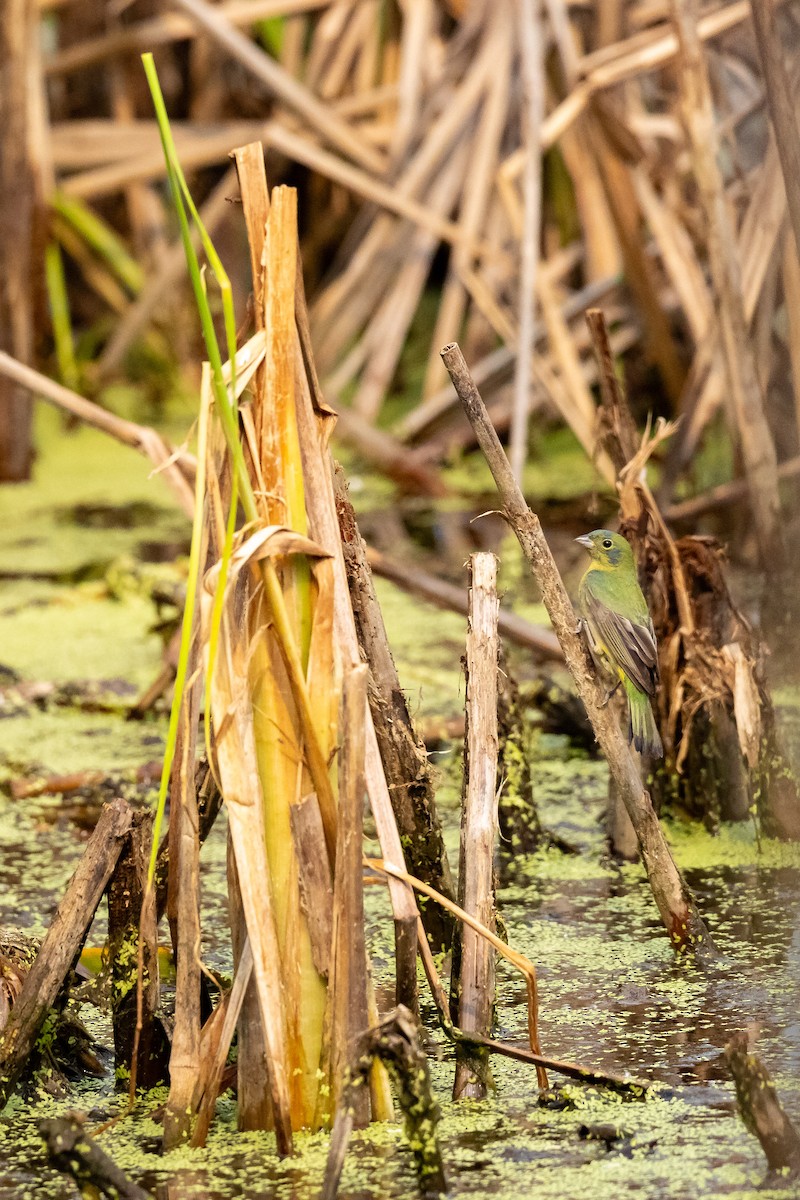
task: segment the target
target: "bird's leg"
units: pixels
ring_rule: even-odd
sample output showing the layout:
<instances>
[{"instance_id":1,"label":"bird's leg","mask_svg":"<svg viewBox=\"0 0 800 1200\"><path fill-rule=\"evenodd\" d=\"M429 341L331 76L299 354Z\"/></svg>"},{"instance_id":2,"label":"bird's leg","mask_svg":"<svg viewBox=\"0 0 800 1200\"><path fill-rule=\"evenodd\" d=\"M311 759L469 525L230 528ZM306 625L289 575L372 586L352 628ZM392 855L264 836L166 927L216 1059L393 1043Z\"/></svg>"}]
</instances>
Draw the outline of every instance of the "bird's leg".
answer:
<instances>
[{"instance_id":1,"label":"bird's leg","mask_svg":"<svg viewBox=\"0 0 800 1200\"><path fill-rule=\"evenodd\" d=\"M600 708L605 708L612 698L621 684L621 680L618 680L610 690L608 690L603 701L599 705Z\"/></svg>"}]
</instances>

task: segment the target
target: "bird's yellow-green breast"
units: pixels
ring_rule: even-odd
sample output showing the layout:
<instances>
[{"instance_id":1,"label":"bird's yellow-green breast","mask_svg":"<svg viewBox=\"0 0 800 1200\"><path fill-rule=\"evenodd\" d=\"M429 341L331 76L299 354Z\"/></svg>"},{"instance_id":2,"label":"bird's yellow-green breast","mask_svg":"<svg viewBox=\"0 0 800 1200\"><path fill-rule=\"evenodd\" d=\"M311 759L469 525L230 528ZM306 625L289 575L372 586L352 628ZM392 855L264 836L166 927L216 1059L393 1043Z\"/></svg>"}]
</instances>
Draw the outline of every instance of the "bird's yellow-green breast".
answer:
<instances>
[{"instance_id":1,"label":"bird's yellow-green breast","mask_svg":"<svg viewBox=\"0 0 800 1200\"><path fill-rule=\"evenodd\" d=\"M579 585L578 602L592 655L599 668L609 671L615 681L622 683L628 700L629 714L629 740L641 751L659 757L663 751L650 704L659 680L657 648L653 625L645 598L639 585L632 548L625 538L608 530L597 530L576 540L589 551L591 562Z\"/></svg>"}]
</instances>

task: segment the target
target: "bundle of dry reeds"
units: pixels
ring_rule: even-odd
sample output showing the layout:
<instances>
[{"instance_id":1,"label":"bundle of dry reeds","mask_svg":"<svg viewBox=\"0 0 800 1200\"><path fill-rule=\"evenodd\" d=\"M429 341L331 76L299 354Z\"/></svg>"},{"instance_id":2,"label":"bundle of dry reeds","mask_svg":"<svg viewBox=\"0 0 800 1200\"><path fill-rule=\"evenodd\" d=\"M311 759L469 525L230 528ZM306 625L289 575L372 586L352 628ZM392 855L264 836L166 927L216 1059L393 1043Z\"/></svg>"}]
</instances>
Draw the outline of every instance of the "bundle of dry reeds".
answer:
<instances>
[{"instance_id":1,"label":"bundle of dry reeds","mask_svg":"<svg viewBox=\"0 0 800 1200\"><path fill-rule=\"evenodd\" d=\"M625 364L635 411L654 407L685 419L667 456L666 485L670 490L691 462L708 423L721 411L748 485L762 562L782 557L775 464L796 453L800 361L798 219L789 224L783 176L800 153L791 119L798 18L796 3L760 3L755 32L747 0L701 8L696 0L598 0L575 8L562 0L380 5L376 0L179 0L169 12L143 0L122 8L59 0L14 0L4 24L8 54L18 69L8 74L0 110L14 111L17 140L30 147L2 201L18 222L0 234L19 245L20 196L40 254L32 264L16 253L0 304L23 292L30 300L3 348L30 359L42 236L42 204L52 211L47 277L58 368L67 383L78 372L97 387L146 354L156 363L189 336L174 295L181 261L160 185L164 170L136 56L154 47L172 111L186 114L175 130L182 161L206 192L202 216L211 231L224 224L232 176L222 169L230 144L263 138L274 177L305 175L308 205L300 215L303 259L312 294L315 347L327 396L344 408L338 432L408 487L441 492L435 465L473 436L458 419L437 354L441 344L458 336L499 429L509 428L516 475L525 458L528 414L539 406L565 420L589 455L596 455L594 363L581 312L601 300L611 324L612 350ZM393 390L417 399L390 432L374 429ZM101 353L91 368L74 351L75 332L89 325ZM403 354L411 336L424 349L421 375ZM5 452L1 475L25 469L25 454ZM599 456L599 474L613 485L612 464ZM37 20L46 53L37 50Z\"/></svg>"}]
</instances>

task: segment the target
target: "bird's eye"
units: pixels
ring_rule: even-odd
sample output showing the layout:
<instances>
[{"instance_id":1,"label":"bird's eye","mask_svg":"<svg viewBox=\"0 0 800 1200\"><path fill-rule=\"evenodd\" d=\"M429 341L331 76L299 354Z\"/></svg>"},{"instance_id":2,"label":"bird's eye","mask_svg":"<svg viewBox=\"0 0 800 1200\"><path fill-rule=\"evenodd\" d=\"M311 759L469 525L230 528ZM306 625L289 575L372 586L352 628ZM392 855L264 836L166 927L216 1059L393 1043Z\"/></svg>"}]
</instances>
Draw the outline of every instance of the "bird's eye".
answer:
<instances>
[{"instance_id":1,"label":"bird's eye","mask_svg":"<svg viewBox=\"0 0 800 1200\"><path fill-rule=\"evenodd\" d=\"M602 544L604 548L608 549L612 548L613 543L611 539L604 539Z\"/></svg>"}]
</instances>

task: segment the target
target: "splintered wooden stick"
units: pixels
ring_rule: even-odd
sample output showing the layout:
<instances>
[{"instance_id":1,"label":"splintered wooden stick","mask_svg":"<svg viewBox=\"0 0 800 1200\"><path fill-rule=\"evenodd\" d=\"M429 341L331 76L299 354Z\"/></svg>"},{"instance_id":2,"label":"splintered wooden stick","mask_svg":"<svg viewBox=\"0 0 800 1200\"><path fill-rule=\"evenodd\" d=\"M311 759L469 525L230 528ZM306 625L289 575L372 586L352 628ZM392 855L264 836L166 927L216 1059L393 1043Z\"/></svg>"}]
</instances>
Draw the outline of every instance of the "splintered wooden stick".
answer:
<instances>
[{"instance_id":1,"label":"splintered wooden stick","mask_svg":"<svg viewBox=\"0 0 800 1200\"><path fill-rule=\"evenodd\" d=\"M767 1071L760 1059L749 1051L747 1033L734 1035L725 1048L725 1057L736 1087L738 1105L744 1123L750 1132L759 1139L771 1171L788 1170L794 1175L800 1172L800 1134L786 1115Z\"/></svg>"},{"instance_id":2,"label":"splintered wooden stick","mask_svg":"<svg viewBox=\"0 0 800 1200\"><path fill-rule=\"evenodd\" d=\"M495 930L495 898L493 856L498 830L497 773L498 755L498 723L497 719L499 638L498 629L497 561L493 553L472 554L470 561L471 582L466 655L466 729L459 871L459 906L491 930ZM461 930L452 977L451 1002L457 1024L467 1032L490 1034L495 997L495 953L493 947L466 924ZM484 1099L491 1084L490 1056L484 1049L458 1044L453 1099Z\"/></svg>"},{"instance_id":3,"label":"splintered wooden stick","mask_svg":"<svg viewBox=\"0 0 800 1200\"><path fill-rule=\"evenodd\" d=\"M331 976L333 1032L331 1042L334 1059L332 1065L333 1111L338 1111L346 1084L346 1073L355 1040L369 1026L362 862L363 812L365 793L365 731L368 667L360 663L344 671L341 716L342 743L339 760L339 819L333 904L332 969ZM369 1089L359 1088L352 1098L353 1127L363 1128L370 1120Z\"/></svg>"},{"instance_id":4,"label":"splintered wooden stick","mask_svg":"<svg viewBox=\"0 0 800 1200\"><path fill-rule=\"evenodd\" d=\"M543 599L577 689L584 704L596 736L635 829L642 858L661 917L675 950L713 951L713 943L692 896L673 859L647 791L643 787L633 755L610 708L604 707L605 699L585 645L577 631L575 613L536 515L529 509L513 477L508 461L458 345L454 342L441 350L443 359L498 487L506 518L515 533L542 592Z\"/></svg>"},{"instance_id":5,"label":"splintered wooden stick","mask_svg":"<svg viewBox=\"0 0 800 1200\"><path fill-rule=\"evenodd\" d=\"M100 817L23 985L0 1039L0 1109L4 1106L32 1050L41 1027L63 984L68 972L77 959L98 905L116 864L124 841L131 828L133 813L127 802L119 799L103 807Z\"/></svg>"},{"instance_id":6,"label":"splintered wooden stick","mask_svg":"<svg viewBox=\"0 0 800 1200\"><path fill-rule=\"evenodd\" d=\"M200 1068L201 993L200 942L199 824L194 779L194 766L200 696L200 679L184 690L177 743L170 784L170 824L169 829L170 863L167 911L176 963L176 1013L170 1061L170 1091L164 1117L164 1149L169 1150L189 1139L196 1111L196 1083ZM190 672L194 670L199 651L196 639L191 652Z\"/></svg>"}]
</instances>

